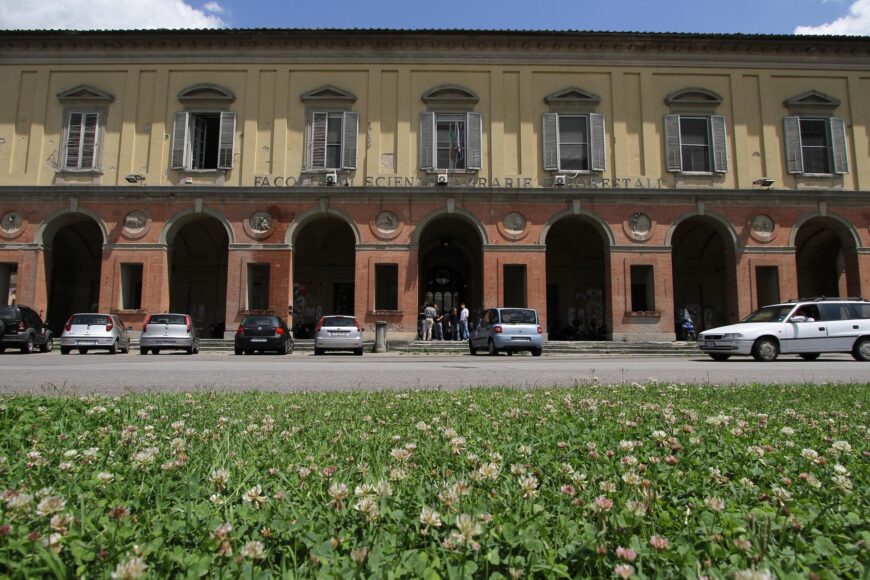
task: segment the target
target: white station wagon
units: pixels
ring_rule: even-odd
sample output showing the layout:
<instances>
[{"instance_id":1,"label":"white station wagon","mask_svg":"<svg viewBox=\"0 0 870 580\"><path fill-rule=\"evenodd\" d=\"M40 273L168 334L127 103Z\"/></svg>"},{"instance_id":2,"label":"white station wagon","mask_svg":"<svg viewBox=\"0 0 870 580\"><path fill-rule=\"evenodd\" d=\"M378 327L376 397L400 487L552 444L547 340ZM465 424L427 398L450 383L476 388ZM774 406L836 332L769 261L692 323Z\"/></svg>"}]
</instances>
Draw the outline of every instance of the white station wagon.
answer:
<instances>
[{"instance_id":1,"label":"white station wagon","mask_svg":"<svg viewBox=\"0 0 870 580\"><path fill-rule=\"evenodd\" d=\"M815 360L822 353L849 353L858 361L870 361L870 302L861 298L819 298L766 306L751 314L740 323L708 330L701 333L698 339L699 348L715 360L723 361L734 355L751 355L758 361L772 362L781 354L796 354L806 360Z\"/></svg>"}]
</instances>

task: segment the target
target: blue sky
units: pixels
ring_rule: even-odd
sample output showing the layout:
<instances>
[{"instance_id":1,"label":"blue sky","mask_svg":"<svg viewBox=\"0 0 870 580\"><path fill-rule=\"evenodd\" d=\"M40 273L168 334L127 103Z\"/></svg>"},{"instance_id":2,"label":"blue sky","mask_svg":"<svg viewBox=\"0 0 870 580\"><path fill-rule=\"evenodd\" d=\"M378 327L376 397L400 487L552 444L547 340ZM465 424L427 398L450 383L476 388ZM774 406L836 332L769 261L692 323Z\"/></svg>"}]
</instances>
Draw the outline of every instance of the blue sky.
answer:
<instances>
[{"instance_id":1,"label":"blue sky","mask_svg":"<svg viewBox=\"0 0 870 580\"><path fill-rule=\"evenodd\" d=\"M0 29L57 29L211 28L216 27L245 28L410 28L535 29L774 34L806 33L870 35L870 0L734 0L717 2L705 0L442 0L435 2L403 0L124 0L0 0Z\"/></svg>"}]
</instances>

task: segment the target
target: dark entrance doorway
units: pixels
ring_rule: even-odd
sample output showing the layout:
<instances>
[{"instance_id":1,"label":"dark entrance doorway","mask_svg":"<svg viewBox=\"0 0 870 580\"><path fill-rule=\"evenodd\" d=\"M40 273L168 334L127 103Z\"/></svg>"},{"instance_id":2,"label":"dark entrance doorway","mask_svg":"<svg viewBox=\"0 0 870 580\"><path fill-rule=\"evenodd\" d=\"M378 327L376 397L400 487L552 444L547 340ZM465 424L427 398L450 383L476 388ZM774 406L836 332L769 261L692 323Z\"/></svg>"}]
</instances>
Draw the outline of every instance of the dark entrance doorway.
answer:
<instances>
[{"instance_id":1,"label":"dark entrance doorway","mask_svg":"<svg viewBox=\"0 0 870 580\"><path fill-rule=\"evenodd\" d=\"M857 296L859 286L856 266L848 262L847 254L854 253L854 245L851 236L843 225L834 219L819 217L810 220L800 226L795 241L799 296L808 298L815 297L838 297L850 295Z\"/></svg>"},{"instance_id":2,"label":"dark entrance doorway","mask_svg":"<svg viewBox=\"0 0 870 580\"><path fill-rule=\"evenodd\" d=\"M454 216L446 216L437 218L425 226L419 241L419 267L420 277L418 301L420 305L427 303L434 303L439 313L449 313L452 308L459 308L461 303L465 303L471 315L471 319L476 319L476 311L483 307L482 288L483 273L481 237L474 227L463 218Z\"/></svg>"},{"instance_id":3,"label":"dark entrance doorway","mask_svg":"<svg viewBox=\"0 0 870 580\"><path fill-rule=\"evenodd\" d=\"M168 241L170 246L170 311L189 314L201 337L222 338L225 330L228 247L229 241L227 231L217 219L205 216L199 216L182 225Z\"/></svg>"},{"instance_id":4,"label":"dark entrance doorway","mask_svg":"<svg viewBox=\"0 0 870 580\"><path fill-rule=\"evenodd\" d=\"M607 272L607 251L605 243L605 235L596 224L580 216L570 216L562 219L552 225L546 237L547 314L548 334L550 340L593 340L606 339L608 335L606 310L609 299L606 288Z\"/></svg>"},{"instance_id":5,"label":"dark entrance doorway","mask_svg":"<svg viewBox=\"0 0 870 580\"><path fill-rule=\"evenodd\" d=\"M674 313L679 316L687 310L691 317L696 332L730 323L736 321L736 285L733 249L722 226L711 217L696 216L681 222L673 233L672 244L672 260L674 295Z\"/></svg>"},{"instance_id":6,"label":"dark entrance doorway","mask_svg":"<svg viewBox=\"0 0 870 580\"><path fill-rule=\"evenodd\" d=\"M320 317L328 314L355 315L355 236L350 226L340 218L327 215L310 221L303 226L294 243L294 309L293 313L294 335L299 338L310 338Z\"/></svg>"},{"instance_id":7,"label":"dark entrance doorway","mask_svg":"<svg viewBox=\"0 0 870 580\"><path fill-rule=\"evenodd\" d=\"M48 309L45 318L54 334L59 337L66 321L73 314L79 312L99 312L100 286L103 235L99 227L92 219L79 215L66 218L51 238L46 240L46 271L50 277L48 281L49 291Z\"/></svg>"}]
</instances>

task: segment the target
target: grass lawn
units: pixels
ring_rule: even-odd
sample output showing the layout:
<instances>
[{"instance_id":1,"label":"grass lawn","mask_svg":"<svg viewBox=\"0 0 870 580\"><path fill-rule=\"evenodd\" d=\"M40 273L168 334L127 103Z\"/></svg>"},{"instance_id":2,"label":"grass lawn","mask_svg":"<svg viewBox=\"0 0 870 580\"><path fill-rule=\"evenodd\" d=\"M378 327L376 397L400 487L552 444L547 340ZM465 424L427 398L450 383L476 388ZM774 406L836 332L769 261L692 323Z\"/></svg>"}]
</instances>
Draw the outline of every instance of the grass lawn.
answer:
<instances>
[{"instance_id":1,"label":"grass lawn","mask_svg":"<svg viewBox=\"0 0 870 580\"><path fill-rule=\"evenodd\" d=\"M117 398L0 396L0 575L16 577L314 577L452 577L509 578L556 577L867 578L870 565L870 384L846 386L809 385L724 387L669 385L652 381L646 385L588 386L533 391L480 389L447 392L147 394Z\"/></svg>"}]
</instances>

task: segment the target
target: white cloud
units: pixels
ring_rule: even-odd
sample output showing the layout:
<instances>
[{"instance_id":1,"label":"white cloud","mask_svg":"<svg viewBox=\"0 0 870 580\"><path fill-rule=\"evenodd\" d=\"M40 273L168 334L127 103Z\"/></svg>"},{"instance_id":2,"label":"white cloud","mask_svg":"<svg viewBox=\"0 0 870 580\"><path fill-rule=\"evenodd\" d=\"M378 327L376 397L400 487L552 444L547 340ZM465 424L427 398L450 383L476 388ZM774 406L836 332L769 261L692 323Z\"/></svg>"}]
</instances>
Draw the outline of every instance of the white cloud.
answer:
<instances>
[{"instance_id":1,"label":"white cloud","mask_svg":"<svg viewBox=\"0 0 870 580\"><path fill-rule=\"evenodd\" d=\"M855 0L850 7L848 14L831 22L817 26L800 26L795 29L795 34L832 35L870 35L870 0Z\"/></svg>"},{"instance_id":2,"label":"white cloud","mask_svg":"<svg viewBox=\"0 0 870 580\"><path fill-rule=\"evenodd\" d=\"M217 2L209 2L202 10L194 8L182 0L42 0L36 1L0 0L0 29L34 30L38 29L105 30L136 29L220 28L227 25L218 15L224 10Z\"/></svg>"}]
</instances>

